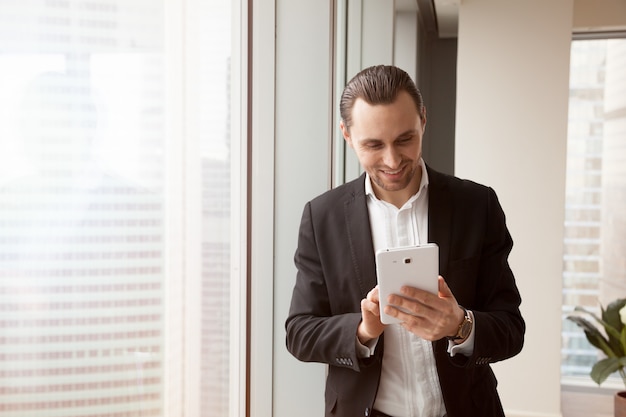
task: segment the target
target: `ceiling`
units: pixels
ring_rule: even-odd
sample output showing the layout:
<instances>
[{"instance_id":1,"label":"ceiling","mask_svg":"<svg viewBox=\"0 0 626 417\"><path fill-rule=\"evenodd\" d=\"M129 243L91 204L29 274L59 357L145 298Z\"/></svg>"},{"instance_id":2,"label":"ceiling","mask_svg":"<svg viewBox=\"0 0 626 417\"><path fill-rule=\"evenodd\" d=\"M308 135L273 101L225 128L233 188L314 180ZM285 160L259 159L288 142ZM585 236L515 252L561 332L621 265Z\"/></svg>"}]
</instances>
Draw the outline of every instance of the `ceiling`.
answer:
<instances>
[{"instance_id":1,"label":"ceiling","mask_svg":"<svg viewBox=\"0 0 626 417\"><path fill-rule=\"evenodd\" d=\"M600 8L597 0L574 0L573 31L577 33L591 34L601 32L605 38L607 33L615 33L622 38L626 28L625 20L626 0L619 0L603 1ZM426 31L435 34L440 38L456 38L458 34L459 11L461 0L395 0L396 11L406 11L419 12Z\"/></svg>"},{"instance_id":2,"label":"ceiling","mask_svg":"<svg viewBox=\"0 0 626 417\"><path fill-rule=\"evenodd\" d=\"M456 38L458 30L458 15L459 5L461 0L395 0L395 6L397 11L420 11L423 19L426 26L431 28L431 30L437 31L440 38Z\"/></svg>"},{"instance_id":3,"label":"ceiling","mask_svg":"<svg viewBox=\"0 0 626 417\"><path fill-rule=\"evenodd\" d=\"M457 37L458 29L458 16L460 0L433 0L435 11L439 36L442 38L452 38Z\"/></svg>"}]
</instances>

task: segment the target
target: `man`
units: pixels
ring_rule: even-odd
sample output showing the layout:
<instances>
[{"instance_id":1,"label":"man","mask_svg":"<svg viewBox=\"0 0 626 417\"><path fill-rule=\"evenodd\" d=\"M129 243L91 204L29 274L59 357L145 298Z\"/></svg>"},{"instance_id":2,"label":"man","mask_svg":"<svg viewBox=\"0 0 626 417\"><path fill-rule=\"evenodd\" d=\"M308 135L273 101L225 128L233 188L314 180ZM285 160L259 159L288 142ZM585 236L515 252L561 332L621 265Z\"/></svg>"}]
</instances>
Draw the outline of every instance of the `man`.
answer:
<instances>
[{"instance_id":1,"label":"man","mask_svg":"<svg viewBox=\"0 0 626 417\"><path fill-rule=\"evenodd\" d=\"M422 139L426 123L426 114L421 95L408 75L395 66L378 66L365 69L355 76L344 89L340 105L342 133L349 146L353 148L365 173L357 179L327 192L307 203L303 213L295 259L298 272L286 325L288 350L299 360L321 362L329 365L326 387L326 416L461 417L481 417L504 416L496 388L496 380L489 364L514 356L522 349L525 324L519 310L521 299L507 260L512 244L503 212L494 191L490 188L440 173L427 166L422 159ZM388 305L384 312L401 320L401 324L383 325L380 321L379 301L376 280L375 250L383 248L423 244L429 242L439 244L439 294L431 294L415 288L403 288L403 293L389 296L389 303L406 309L408 313Z\"/></svg>"}]
</instances>

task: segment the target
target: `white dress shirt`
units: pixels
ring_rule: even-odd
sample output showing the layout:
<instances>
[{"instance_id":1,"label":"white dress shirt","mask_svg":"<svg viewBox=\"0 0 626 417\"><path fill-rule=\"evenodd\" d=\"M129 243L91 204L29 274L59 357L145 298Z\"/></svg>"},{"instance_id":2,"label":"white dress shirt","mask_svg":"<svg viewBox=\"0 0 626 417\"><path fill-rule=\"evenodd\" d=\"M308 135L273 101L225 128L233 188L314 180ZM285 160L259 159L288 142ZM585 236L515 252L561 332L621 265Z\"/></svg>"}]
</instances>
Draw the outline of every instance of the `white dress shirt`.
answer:
<instances>
[{"instance_id":1,"label":"white dress shirt","mask_svg":"<svg viewBox=\"0 0 626 417\"><path fill-rule=\"evenodd\" d=\"M379 387L374 405L375 409L395 417L443 417L446 413L440 386L431 342L423 339L407 331L398 324L392 324L385 327L385 347ZM428 242L428 177L424 162L420 159L422 174L419 190L399 209L394 205L378 199L374 193L369 175L366 176L365 186L374 250L404 246L424 244ZM469 339L460 345L450 342L448 352L453 356L458 353L472 355L474 340L473 330ZM360 356L367 357L373 354L378 339L371 341L365 347L356 341Z\"/></svg>"}]
</instances>

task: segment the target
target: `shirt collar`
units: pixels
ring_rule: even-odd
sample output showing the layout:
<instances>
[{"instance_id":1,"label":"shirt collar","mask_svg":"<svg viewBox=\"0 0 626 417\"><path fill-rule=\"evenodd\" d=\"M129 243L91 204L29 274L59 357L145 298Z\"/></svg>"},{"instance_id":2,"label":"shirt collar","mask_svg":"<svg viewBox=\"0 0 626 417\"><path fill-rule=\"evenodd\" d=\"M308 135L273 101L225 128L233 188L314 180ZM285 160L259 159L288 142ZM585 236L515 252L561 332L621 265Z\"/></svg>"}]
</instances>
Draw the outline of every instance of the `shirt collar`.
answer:
<instances>
[{"instance_id":1,"label":"shirt collar","mask_svg":"<svg viewBox=\"0 0 626 417\"><path fill-rule=\"evenodd\" d=\"M421 168L422 173L420 185L418 191L408 200L409 202L416 199L420 195L421 191L427 188L429 184L429 180L428 175L425 164L422 157L418 162L418 164ZM365 188L365 194L371 196L375 201L379 201L375 194L371 183L371 179L368 173L366 173Z\"/></svg>"}]
</instances>

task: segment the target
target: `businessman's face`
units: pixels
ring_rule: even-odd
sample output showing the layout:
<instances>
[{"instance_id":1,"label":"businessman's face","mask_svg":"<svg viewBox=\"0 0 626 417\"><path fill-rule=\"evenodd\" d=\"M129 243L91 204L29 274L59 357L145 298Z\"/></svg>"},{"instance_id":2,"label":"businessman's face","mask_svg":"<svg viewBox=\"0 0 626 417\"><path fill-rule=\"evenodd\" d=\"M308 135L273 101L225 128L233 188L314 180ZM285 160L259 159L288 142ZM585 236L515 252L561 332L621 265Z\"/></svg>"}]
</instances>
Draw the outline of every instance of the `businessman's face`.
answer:
<instances>
[{"instance_id":1,"label":"businessman's face","mask_svg":"<svg viewBox=\"0 0 626 417\"><path fill-rule=\"evenodd\" d=\"M403 204L418 190L421 178L421 171L418 164L422 154L422 138L426 121L420 118L414 102L409 94L402 91L393 103L381 105L371 105L359 98L355 101L352 111L352 125L348 130L342 121L340 126L347 143L353 148L362 167L370 176L374 190L378 198L399 206Z\"/></svg>"}]
</instances>

